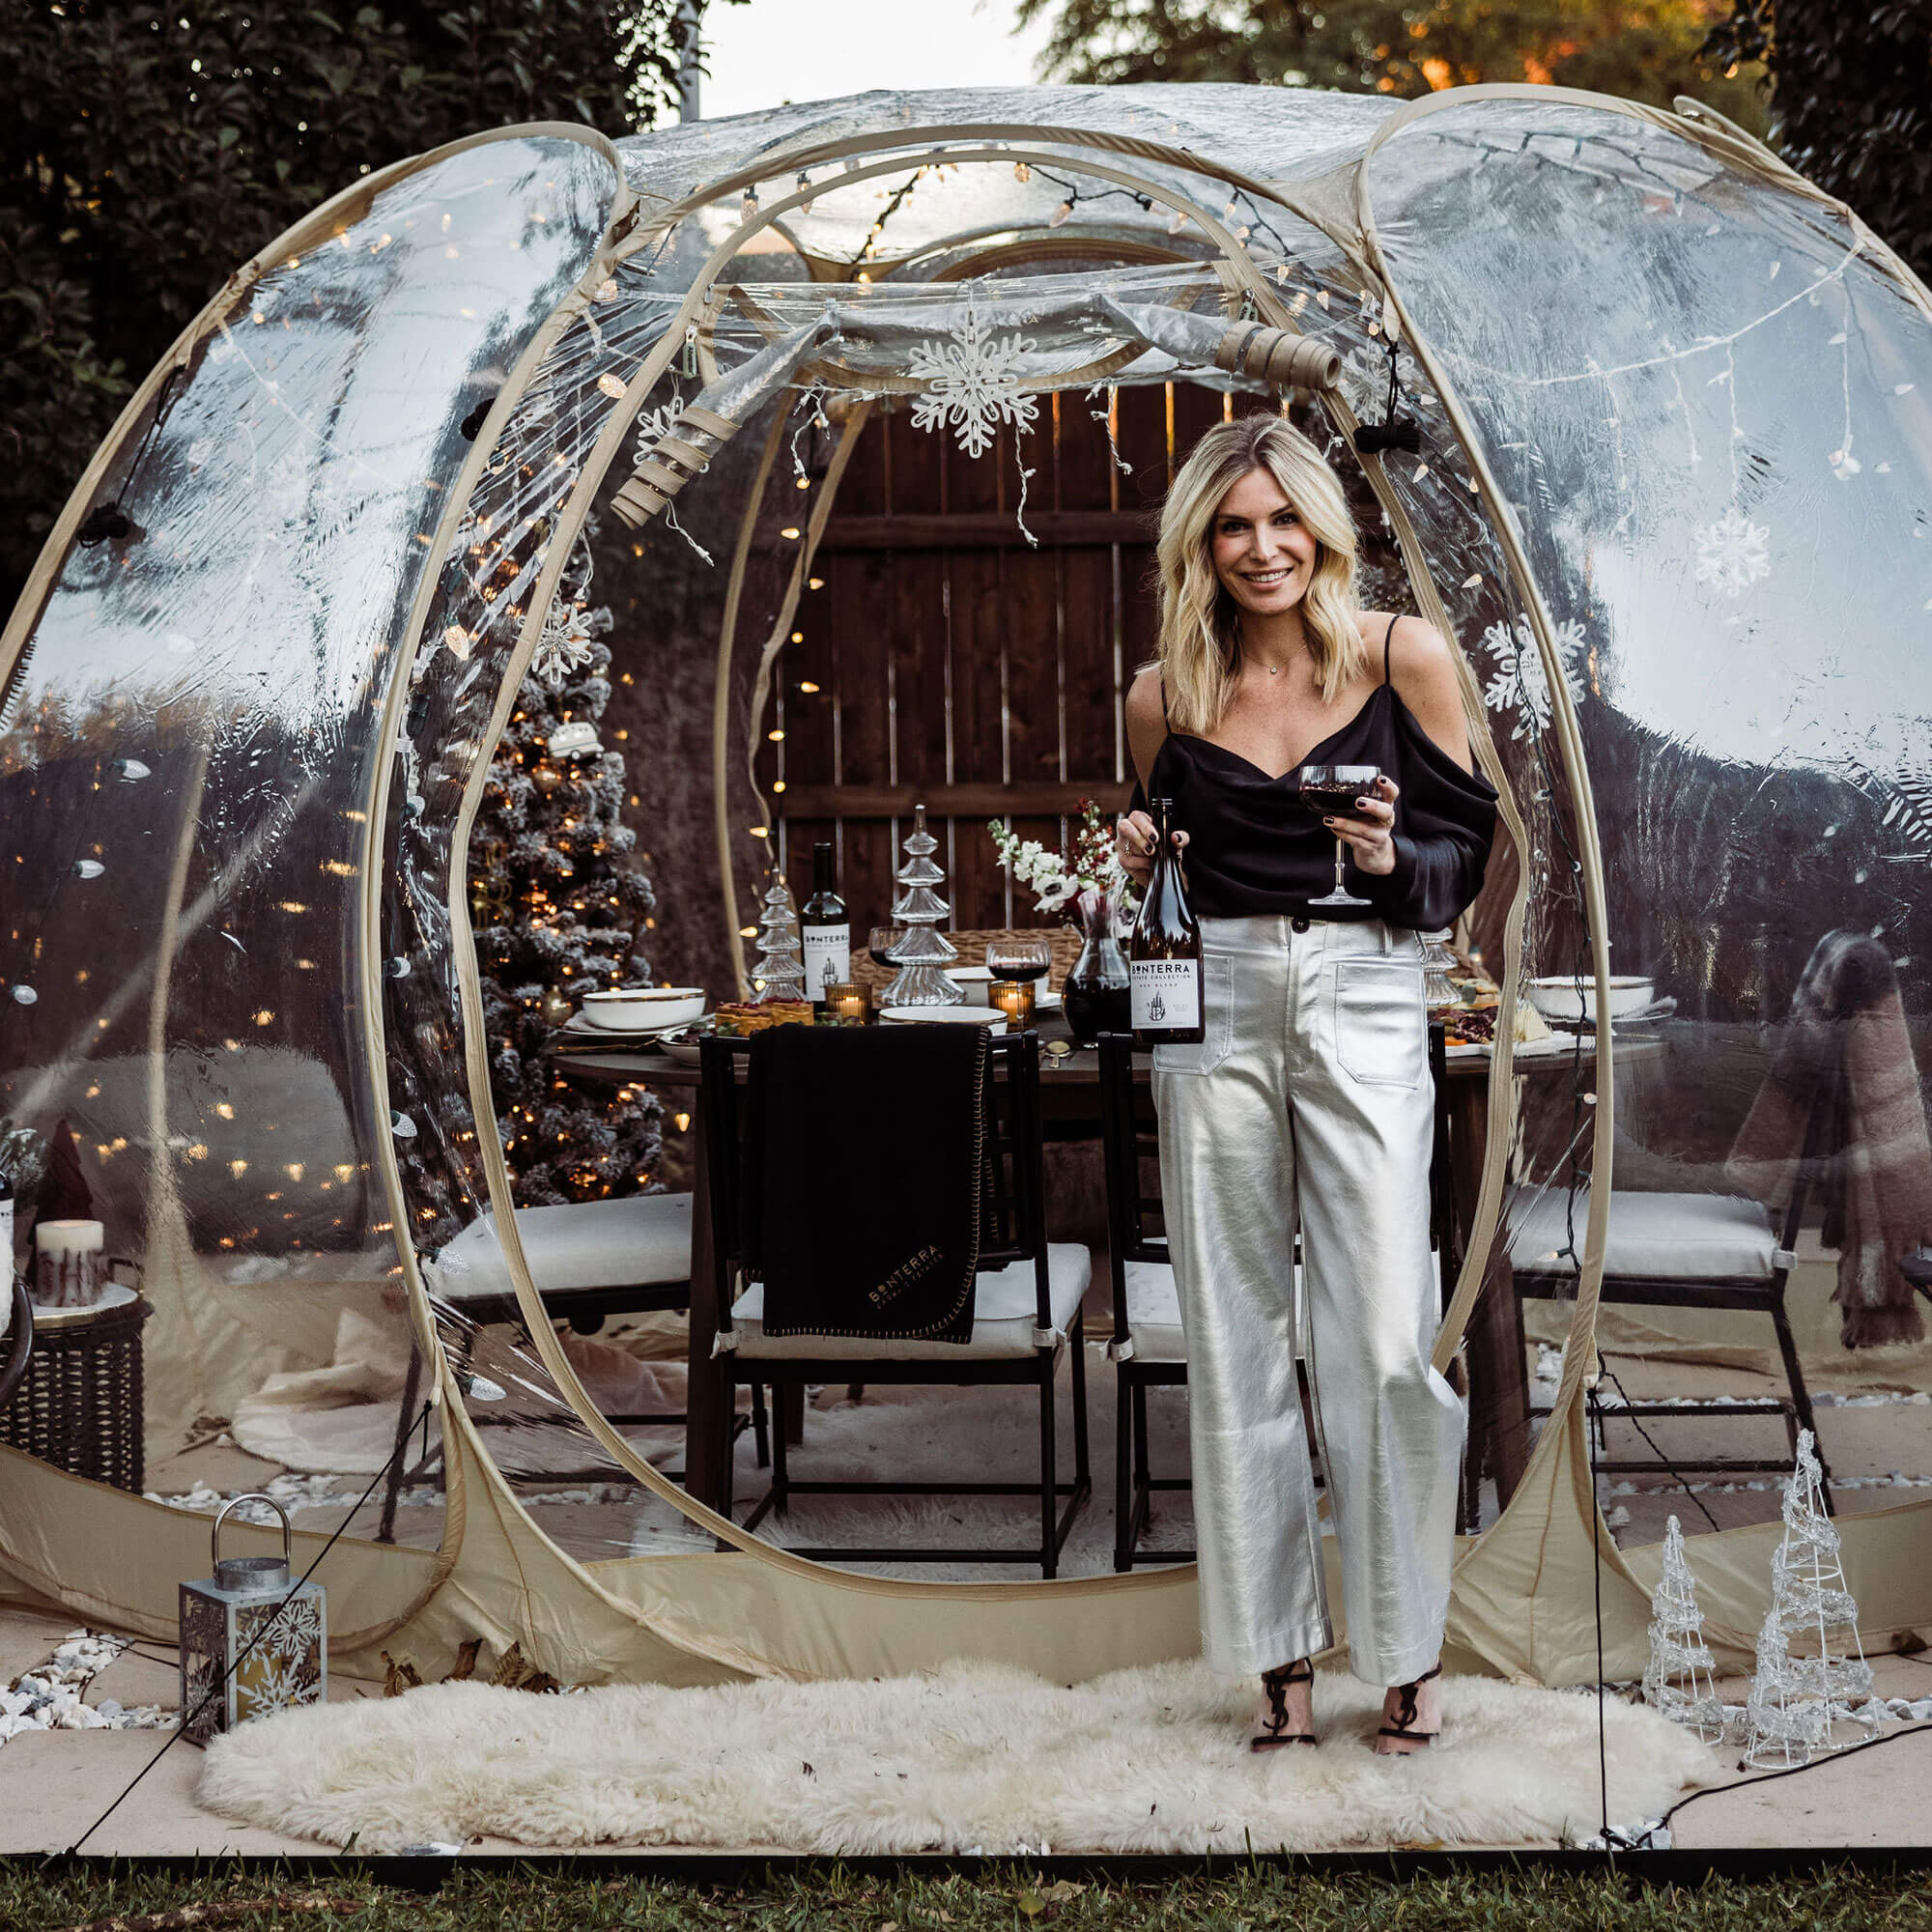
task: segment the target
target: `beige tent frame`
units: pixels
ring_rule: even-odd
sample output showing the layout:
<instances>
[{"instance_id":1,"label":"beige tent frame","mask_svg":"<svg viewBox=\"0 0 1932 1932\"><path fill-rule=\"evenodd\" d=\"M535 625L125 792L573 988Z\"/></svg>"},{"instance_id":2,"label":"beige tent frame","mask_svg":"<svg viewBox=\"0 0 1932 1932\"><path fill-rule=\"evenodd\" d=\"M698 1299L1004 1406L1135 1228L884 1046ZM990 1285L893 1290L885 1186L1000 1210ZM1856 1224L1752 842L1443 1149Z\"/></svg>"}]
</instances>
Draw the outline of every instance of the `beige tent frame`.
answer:
<instances>
[{"instance_id":1,"label":"beige tent frame","mask_svg":"<svg viewBox=\"0 0 1932 1932\"><path fill-rule=\"evenodd\" d=\"M455 1389L409 1242L397 1241L417 1338L434 1366L449 1472L443 1548L434 1554L346 1541L336 1546L333 1580L371 1612L337 1644L343 1668L372 1668L374 1643L404 1634L432 1668L468 1636L512 1640L563 1678L875 1675L939 1662L969 1650L1024 1662L1061 1679L1195 1649L1194 1579L1187 1570L1042 1583L917 1584L837 1571L760 1543L672 1488L602 1419L559 1349L516 1237L507 1170L495 1132L478 1133L488 1189L515 1288L540 1357L592 1436L626 1473L733 1547L736 1553L578 1563L547 1541L488 1457ZM1738 167L1833 209L1932 320L1926 288L1850 213L1721 118L1684 102L1679 114L1571 90L1498 86L1446 91L1397 110L1349 167L1306 184L1263 183L1180 149L1078 129L1029 125L917 128L778 150L674 205L638 206L622 184L621 157L601 134L556 123L492 131L368 177L243 265L131 399L58 521L0 645L10 674L93 495L159 390L268 268L364 212L380 189L478 142L540 133L585 142L613 159L618 182L601 246L504 384L448 500L436 542L444 547L497 435L546 354L615 267L693 213L744 187L829 160L890 152L894 160L840 176L840 187L920 156L955 163L1028 158L1012 142L1043 142L1047 160L1131 185L1198 221L1264 322L1292 331L1293 320L1213 214L1165 185L1065 151L1074 148L1160 163L1263 194L1321 230L1384 299L1449 412L1528 611L1553 701L1554 727L1576 796L1599 998L1606 993L1602 870L1576 718L1555 661L1549 618L1461 404L1386 274L1364 169L1370 155L1418 118L1481 97L1563 100L1653 123ZM1599 1661L1587 1601L1601 1583L1604 1666L1628 1671L1641 1659L1650 1552L1621 1553L1600 1526L1583 1443L1583 1380L1602 1266L1605 1188L1593 1202L1558 1407L1504 1517L1459 1554L1448 1648L1452 1662L1556 1683L1593 1676ZM198 1518L89 1485L84 1508L67 1476L6 1451L10 1493L0 1577L154 1635L172 1632L173 1581L200 1560ZM795 194L753 215L718 248L609 418L565 503L491 718L491 740L499 738L568 551L634 419L686 330L718 311L718 277L744 243L805 198ZM1908 1562L1898 1519L1932 1520L1932 1505L1914 1504L1843 1522L1847 1575L1875 1630L1932 1614L1932 1582ZM1710 1634L1735 1656L1747 1656L1774 1524L1698 1538ZM449 901L470 1098L479 1123L493 1120L464 873L487 760L477 760L455 827ZM1504 1051L1492 1084L1492 1145L1470 1253L1481 1256L1494 1236L1509 1113L1508 1041L1527 888L1520 882L1505 939ZM372 965L381 879L362 866L364 1037L379 1096L387 1094ZM1425 616L1453 636L1414 531L1370 457L1363 465L1388 512ZM394 670L384 728L393 730L432 593L424 581ZM1455 1348L1482 1276L1466 1265L1437 1340L1438 1363ZM380 761L362 851L379 858L390 761ZM1610 1079L1600 1076L1595 1156L1609 1172ZM402 1200L392 1148L378 1153L391 1206ZM1520 845L1525 832L1505 790L1505 816ZM723 687L736 608L719 652Z\"/></svg>"}]
</instances>

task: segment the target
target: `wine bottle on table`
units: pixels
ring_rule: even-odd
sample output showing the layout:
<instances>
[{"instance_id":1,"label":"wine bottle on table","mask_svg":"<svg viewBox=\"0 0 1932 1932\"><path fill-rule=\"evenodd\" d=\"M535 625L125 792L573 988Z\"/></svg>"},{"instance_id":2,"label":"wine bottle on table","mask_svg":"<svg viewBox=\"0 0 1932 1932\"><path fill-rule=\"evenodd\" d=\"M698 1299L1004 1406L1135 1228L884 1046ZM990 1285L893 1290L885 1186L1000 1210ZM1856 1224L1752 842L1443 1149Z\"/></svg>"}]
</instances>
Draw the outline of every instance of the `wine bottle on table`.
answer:
<instances>
[{"instance_id":1,"label":"wine bottle on table","mask_svg":"<svg viewBox=\"0 0 1932 1932\"><path fill-rule=\"evenodd\" d=\"M1188 907L1179 861L1171 840L1172 801L1158 798L1151 802L1157 838L1152 872L1130 941L1131 1020L1137 1047L1197 1043L1205 1037L1201 939L1198 925Z\"/></svg>"},{"instance_id":2,"label":"wine bottle on table","mask_svg":"<svg viewBox=\"0 0 1932 1932\"><path fill-rule=\"evenodd\" d=\"M845 904L835 889L834 847L829 841L816 843L813 850L813 893L801 910L800 920L807 995L820 1012L828 1008L827 986L847 980L850 972L851 935Z\"/></svg>"}]
</instances>

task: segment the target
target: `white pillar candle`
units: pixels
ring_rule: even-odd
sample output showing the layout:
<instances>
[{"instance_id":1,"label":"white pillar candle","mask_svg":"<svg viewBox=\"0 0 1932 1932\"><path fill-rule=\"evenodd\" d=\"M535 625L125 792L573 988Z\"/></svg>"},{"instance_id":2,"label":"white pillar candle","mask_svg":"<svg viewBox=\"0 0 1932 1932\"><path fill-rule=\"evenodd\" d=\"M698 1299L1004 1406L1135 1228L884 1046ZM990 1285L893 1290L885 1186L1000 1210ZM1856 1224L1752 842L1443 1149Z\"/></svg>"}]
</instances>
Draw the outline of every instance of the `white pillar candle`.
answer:
<instances>
[{"instance_id":1,"label":"white pillar candle","mask_svg":"<svg viewBox=\"0 0 1932 1932\"><path fill-rule=\"evenodd\" d=\"M38 1223L36 1229L36 1250L41 1253L63 1254L101 1250L104 1246L104 1225L98 1220L44 1220Z\"/></svg>"},{"instance_id":2,"label":"white pillar candle","mask_svg":"<svg viewBox=\"0 0 1932 1932\"><path fill-rule=\"evenodd\" d=\"M35 1299L44 1307L91 1307L99 1300L102 1279L100 1264L104 1240L104 1224L94 1220L53 1220L36 1224Z\"/></svg>"}]
</instances>

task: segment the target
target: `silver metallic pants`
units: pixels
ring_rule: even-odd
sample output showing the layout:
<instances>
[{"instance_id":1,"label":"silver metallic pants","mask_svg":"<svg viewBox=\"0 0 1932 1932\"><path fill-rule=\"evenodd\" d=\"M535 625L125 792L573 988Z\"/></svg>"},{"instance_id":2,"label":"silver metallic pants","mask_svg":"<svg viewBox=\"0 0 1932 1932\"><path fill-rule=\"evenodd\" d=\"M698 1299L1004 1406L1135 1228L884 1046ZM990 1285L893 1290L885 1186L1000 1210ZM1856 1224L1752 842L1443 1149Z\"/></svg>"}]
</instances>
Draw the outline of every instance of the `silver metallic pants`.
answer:
<instances>
[{"instance_id":1,"label":"silver metallic pants","mask_svg":"<svg viewBox=\"0 0 1932 1932\"><path fill-rule=\"evenodd\" d=\"M1436 1661L1447 1608L1463 1413L1454 1391L1429 1361L1438 1317L1427 1200L1433 1118L1420 941L1379 923L1293 924L1286 916L1202 920L1206 1037L1201 1045L1156 1048L1152 1065L1165 1213L1187 1346L1193 1486L1205 1658L1214 1671L1247 1676L1326 1648L1332 1640L1307 1432L1297 1386L1293 1238L1301 1227L1309 1371L1342 1563L1350 1668L1381 1686L1411 1680Z\"/></svg>"}]
</instances>

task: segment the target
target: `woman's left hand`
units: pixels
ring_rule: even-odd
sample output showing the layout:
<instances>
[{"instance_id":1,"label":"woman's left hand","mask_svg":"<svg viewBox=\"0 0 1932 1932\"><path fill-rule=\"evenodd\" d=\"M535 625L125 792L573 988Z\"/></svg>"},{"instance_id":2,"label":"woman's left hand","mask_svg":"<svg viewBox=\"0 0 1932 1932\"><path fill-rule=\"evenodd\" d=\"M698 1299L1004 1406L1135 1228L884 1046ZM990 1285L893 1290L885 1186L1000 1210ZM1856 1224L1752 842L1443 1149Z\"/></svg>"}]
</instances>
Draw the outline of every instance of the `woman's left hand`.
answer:
<instances>
[{"instance_id":1,"label":"woman's left hand","mask_svg":"<svg viewBox=\"0 0 1932 1932\"><path fill-rule=\"evenodd\" d=\"M1384 876L1394 871L1395 858L1392 837L1399 787L1385 775L1378 779L1374 788L1357 798L1355 816L1324 816L1323 824L1350 847L1354 864L1361 872L1373 876Z\"/></svg>"}]
</instances>

